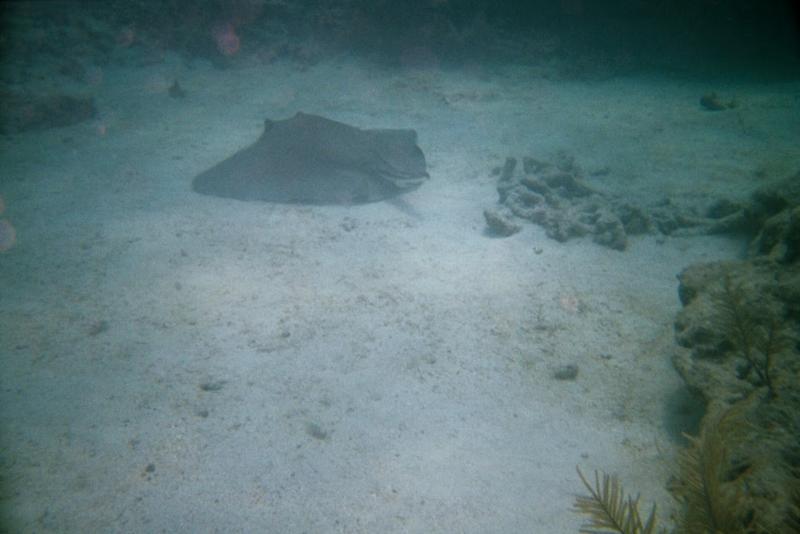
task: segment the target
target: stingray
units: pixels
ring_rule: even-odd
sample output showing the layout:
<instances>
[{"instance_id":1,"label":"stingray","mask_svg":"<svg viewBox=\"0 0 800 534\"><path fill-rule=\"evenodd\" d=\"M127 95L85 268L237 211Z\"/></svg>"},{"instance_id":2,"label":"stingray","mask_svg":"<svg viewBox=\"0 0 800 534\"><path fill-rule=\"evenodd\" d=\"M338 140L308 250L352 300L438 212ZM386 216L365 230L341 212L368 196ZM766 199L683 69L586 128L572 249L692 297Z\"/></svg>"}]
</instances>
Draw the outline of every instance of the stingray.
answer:
<instances>
[{"instance_id":1,"label":"stingray","mask_svg":"<svg viewBox=\"0 0 800 534\"><path fill-rule=\"evenodd\" d=\"M283 120L266 120L263 134L255 143L195 177L192 188L199 193L234 199L306 204L351 204L381 201L415 189L428 178L424 154L418 146L416 131L409 129L362 129L316 115L297 113L294 117Z\"/></svg>"}]
</instances>

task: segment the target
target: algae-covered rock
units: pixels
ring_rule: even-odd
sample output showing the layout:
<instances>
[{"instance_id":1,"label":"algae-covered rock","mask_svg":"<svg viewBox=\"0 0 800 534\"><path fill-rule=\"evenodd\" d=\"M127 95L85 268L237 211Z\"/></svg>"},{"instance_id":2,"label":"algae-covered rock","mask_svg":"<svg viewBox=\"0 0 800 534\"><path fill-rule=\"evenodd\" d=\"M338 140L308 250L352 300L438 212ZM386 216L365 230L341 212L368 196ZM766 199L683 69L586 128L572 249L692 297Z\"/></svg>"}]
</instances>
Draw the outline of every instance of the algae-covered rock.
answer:
<instances>
[{"instance_id":1,"label":"algae-covered rock","mask_svg":"<svg viewBox=\"0 0 800 534\"><path fill-rule=\"evenodd\" d=\"M710 436L705 433L692 441L692 446L686 454L700 460L707 466L713 461L718 473L709 486L707 469L700 485L695 485L699 499L717 499L717 512L729 513L732 523L724 532L751 532L747 525L756 524L765 532L795 532L796 518L791 511L797 503L797 489L800 485L800 380L800 264L787 265L762 256L750 260L694 264L681 272L679 295L684 306L675 320L677 347L672 359L674 366L689 388L703 397L709 407L703 427L719 413L736 413L731 431ZM720 499L721 493L713 490L717 487L728 487L728 494L736 499ZM697 517L690 509L686 515ZM701 516L707 519L708 508Z\"/></svg>"}]
</instances>

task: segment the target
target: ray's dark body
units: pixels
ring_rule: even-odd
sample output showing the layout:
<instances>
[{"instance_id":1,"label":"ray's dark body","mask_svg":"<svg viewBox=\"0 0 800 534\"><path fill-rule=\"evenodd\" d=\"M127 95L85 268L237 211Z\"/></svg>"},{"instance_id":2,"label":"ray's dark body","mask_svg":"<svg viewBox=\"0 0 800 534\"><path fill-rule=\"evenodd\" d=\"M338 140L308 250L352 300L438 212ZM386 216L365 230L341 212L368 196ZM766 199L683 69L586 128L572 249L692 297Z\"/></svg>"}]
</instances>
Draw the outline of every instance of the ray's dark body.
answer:
<instances>
[{"instance_id":1,"label":"ray's dark body","mask_svg":"<svg viewBox=\"0 0 800 534\"><path fill-rule=\"evenodd\" d=\"M416 131L403 129L361 129L315 115L297 113L293 118L278 121L266 120L264 132L257 142L195 177L192 188L197 192L232 199L307 204L354 204L384 200L414 189L428 178L424 154L416 143Z\"/></svg>"}]
</instances>

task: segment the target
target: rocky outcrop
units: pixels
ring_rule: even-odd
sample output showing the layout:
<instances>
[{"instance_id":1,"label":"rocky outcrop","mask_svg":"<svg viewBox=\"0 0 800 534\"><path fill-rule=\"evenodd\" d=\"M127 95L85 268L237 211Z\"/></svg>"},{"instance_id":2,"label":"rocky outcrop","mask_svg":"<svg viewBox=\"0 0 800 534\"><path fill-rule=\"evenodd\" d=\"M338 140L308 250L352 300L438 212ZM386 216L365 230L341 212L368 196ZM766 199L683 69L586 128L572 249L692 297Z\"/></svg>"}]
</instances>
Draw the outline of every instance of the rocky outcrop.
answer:
<instances>
[{"instance_id":1,"label":"rocky outcrop","mask_svg":"<svg viewBox=\"0 0 800 534\"><path fill-rule=\"evenodd\" d=\"M755 236L750 243L748 260L705 263L691 265L680 274L679 296L683 306L674 323L678 345L672 363L690 389L697 393L708 405L707 422L722 414L736 414L736 430L716 439L716 463L724 483L736 489L737 528L757 523L760 530L774 532L796 532L800 521L798 513L800 480L800 310L800 262L798 258L800 195L800 173L755 192L750 203L730 214L746 221ZM698 456L696 446L693 454L707 463L711 448L703 449L705 456ZM703 433L693 444L703 441Z\"/></svg>"},{"instance_id":2,"label":"rocky outcrop","mask_svg":"<svg viewBox=\"0 0 800 534\"><path fill-rule=\"evenodd\" d=\"M494 169L493 174L498 176L497 189L499 196L499 207L487 209L485 215L489 228L499 235L512 235L508 212L516 219L529 221L544 228L548 237L563 242L573 238L588 236L596 243L618 250L625 250L629 236L647 233L680 236L742 232L753 226L752 215L745 206L722 199L706 204L679 203L671 199L662 199L650 205L638 205L625 199L602 191L586 182L582 171L571 156L561 154L553 164L530 157L523 157L521 167L516 158L507 157L503 166ZM598 177L608 171L602 170L593 174ZM498 226L498 214L503 215Z\"/></svg>"}]
</instances>

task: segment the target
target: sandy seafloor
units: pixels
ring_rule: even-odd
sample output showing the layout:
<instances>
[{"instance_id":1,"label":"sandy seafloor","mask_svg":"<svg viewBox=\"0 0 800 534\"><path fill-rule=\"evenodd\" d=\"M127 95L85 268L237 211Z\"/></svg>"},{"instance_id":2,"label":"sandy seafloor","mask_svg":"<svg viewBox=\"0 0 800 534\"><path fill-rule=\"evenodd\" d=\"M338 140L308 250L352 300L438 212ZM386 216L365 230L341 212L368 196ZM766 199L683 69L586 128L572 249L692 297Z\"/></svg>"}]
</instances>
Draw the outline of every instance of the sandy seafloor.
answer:
<instances>
[{"instance_id":1,"label":"sandy seafloor","mask_svg":"<svg viewBox=\"0 0 800 534\"><path fill-rule=\"evenodd\" d=\"M666 489L682 430L691 429L692 404L671 365L672 323L679 306L676 275L693 262L740 257L744 242L722 237L665 238L653 235L634 238L623 253L581 239L558 244L533 224L508 239L485 236L482 210L497 202L492 168L509 156L550 159L563 150L585 169L609 167L610 175L588 179L594 187L646 202L706 195L743 199L753 188L797 170L800 84L687 80L653 74L598 81L547 81L523 67L400 70L377 67L345 58L302 68L282 62L223 70L173 59L155 67L107 70L92 90L101 115L91 124L0 138L4 216L17 228L18 244L0 257L2 501L12 532L575 533L583 519L570 510L576 494L584 492L574 466L617 474L631 493L642 493L643 511L657 501L663 525L668 525L673 503ZM265 118L287 118L301 110L365 127L415 127L432 179L400 201L325 208L240 202L194 194L191 177L258 138ZM701 110L697 99L710 90L737 98L738 109L717 113ZM552 371L566 363L580 366L576 381L554 380ZM177 78L189 97L170 99L166 88Z\"/></svg>"}]
</instances>

